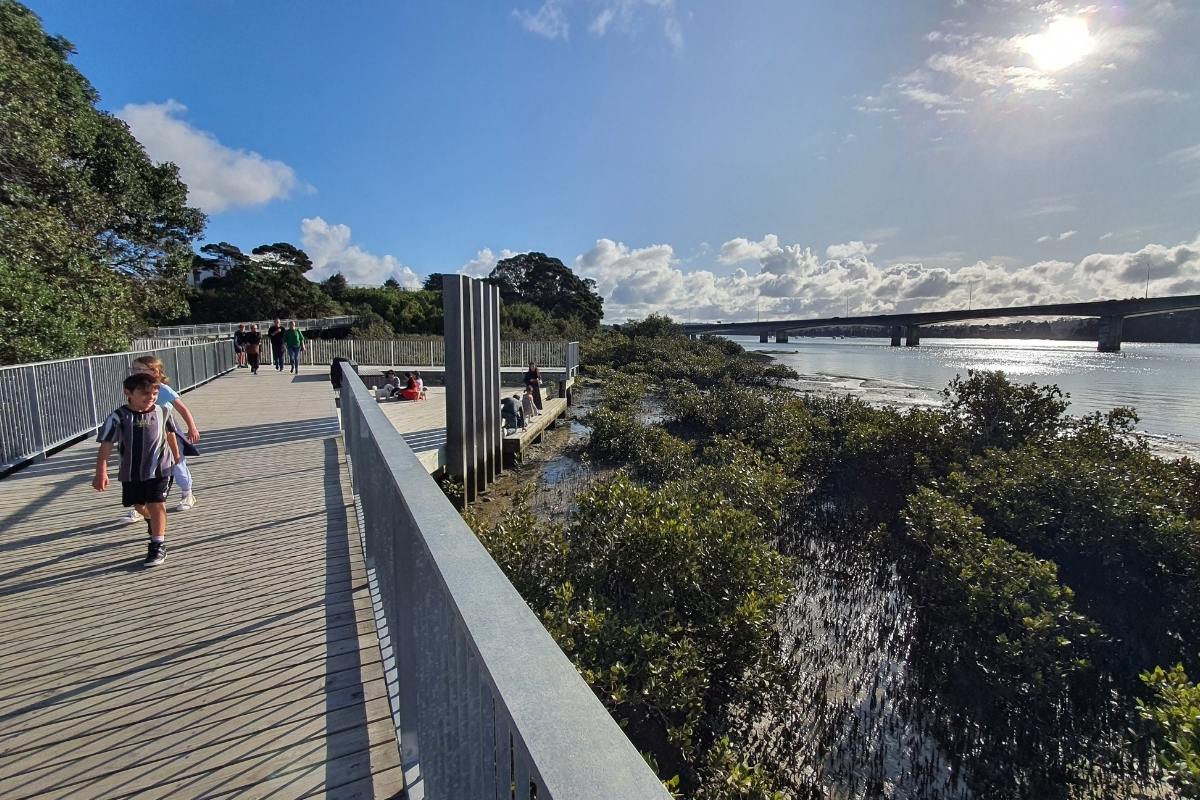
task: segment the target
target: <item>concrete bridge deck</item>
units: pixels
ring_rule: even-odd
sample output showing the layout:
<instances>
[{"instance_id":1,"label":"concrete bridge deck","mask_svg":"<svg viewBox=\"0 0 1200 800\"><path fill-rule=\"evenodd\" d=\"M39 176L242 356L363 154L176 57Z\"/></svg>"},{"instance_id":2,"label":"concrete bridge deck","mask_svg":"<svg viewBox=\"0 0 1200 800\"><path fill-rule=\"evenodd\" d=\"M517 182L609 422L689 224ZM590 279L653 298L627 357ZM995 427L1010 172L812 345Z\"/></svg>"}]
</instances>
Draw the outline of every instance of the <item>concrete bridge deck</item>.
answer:
<instances>
[{"instance_id":1,"label":"concrete bridge deck","mask_svg":"<svg viewBox=\"0 0 1200 800\"><path fill-rule=\"evenodd\" d=\"M120 484L100 495L90 488L96 445L87 440L0 482L0 798L401 797L402 775L338 424L325 369L292 376L266 368L258 377L240 369L183 396L202 429L201 456L191 460L199 503L192 511L169 514L167 563L144 569L145 526L120 524Z\"/></svg>"}]
</instances>

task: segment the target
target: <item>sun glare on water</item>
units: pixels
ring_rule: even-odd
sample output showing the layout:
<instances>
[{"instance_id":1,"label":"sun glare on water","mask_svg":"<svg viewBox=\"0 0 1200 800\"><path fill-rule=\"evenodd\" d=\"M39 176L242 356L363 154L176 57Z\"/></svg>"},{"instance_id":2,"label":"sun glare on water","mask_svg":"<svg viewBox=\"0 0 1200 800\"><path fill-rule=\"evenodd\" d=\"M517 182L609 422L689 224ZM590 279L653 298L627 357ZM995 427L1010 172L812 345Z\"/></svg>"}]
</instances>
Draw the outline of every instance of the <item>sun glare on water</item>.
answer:
<instances>
[{"instance_id":1,"label":"sun glare on water","mask_svg":"<svg viewBox=\"0 0 1200 800\"><path fill-rule=\"evenodd\" d=\"M1089 31L1085 20L1078 17L1063 17L1051 22L1043 32L1025 37L1021 44L1022 49L1032 56L1038 68L1046 72L1058 71L1076 63L1088 55L1094 47L1094 40Z\"/></svg>"}]
</instances>

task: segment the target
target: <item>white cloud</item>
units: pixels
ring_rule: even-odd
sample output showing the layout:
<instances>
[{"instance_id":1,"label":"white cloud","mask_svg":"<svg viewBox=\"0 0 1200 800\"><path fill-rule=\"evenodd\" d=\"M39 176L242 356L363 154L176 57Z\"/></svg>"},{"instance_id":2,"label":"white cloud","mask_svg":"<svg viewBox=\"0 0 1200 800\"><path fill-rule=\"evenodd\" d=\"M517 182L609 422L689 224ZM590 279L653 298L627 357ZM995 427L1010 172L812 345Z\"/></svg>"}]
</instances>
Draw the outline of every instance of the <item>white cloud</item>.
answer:
<instances>
[{"instance_id":1,"label":"white cloud","mask_svg":"<svg viewBox=\"0 0 1200 800\"><path fill-rule=\"evenodd\" d=\"M458 273L477 278L486 278L495 267L498 261L509 258L518 254L510 249L502 249L499 255L495 255L491 249L485 247L477 252L476 256L465 263L458 269Z\"/></svg>"},{"instance_id":2,"label":"white cloud","mask_svg":"<svg viewBox=\"0 0 1200 800\"><path fill-rule=\"evenodd\" d=\"M343 224L330 224L320 217L302 219L301 227L301 245L313 261L314 268L308 275L314 280L322 280L340 271L350 285L380 285L388 279L393 277L404 288L419 288L422 282L413 271L391 255L376 256L351 243L351 229Z\"/></svg>"},{"instance_id":3,"label":"white cloud","mask_svg":"<svg viewBox=\"0 0 1200 800\"><path fill-rule=\"evenodd\" d=\"M512 14L527 31L551 40L560 39L565 40L569 38L569 24L561 0L544 0L542 6L535 12L514 9Z\"/></svg>"},{"instance_id":4,"label":"white cloud","mask_svg":"<svg viewBox=\"0 0 1200 800\"><path fill-rule=\"evenodd\" d=\"M738 266L731 274L719 275L708 269L684 270L671 245L658 244L637 248L606 238L574 261L575 272L594 279L605 301L605 318L612 323L659 312L684 320L744 320L839 316L849 313L881 313L966 307L969 295L976 308L1139 296L1149 268L1152 293L1176 294L1200 291L1200 240L1175 246L1149 245L1136 253L1090 255L1079 262L1050 260L1024 265L1002 257L965 266L936 266L917 261L877 265L862 248L841 251L839 244L824 249L838 255L819 258L810 247L782 242L770 233L757 241L742 237L726 241L719 250L718 263Z\"/></svg>"},{"instance_id":5,"label":"white cloud","mask_svg":"<svg viewBox=\"0 0 1200 800\"><path fill-rule=\"evenodd\" d=\"M572 6L585 6L588 10L579 14L591 14L587 29L594 37L601 38L616 30L627 35L635 35L648 16L658 15L662 21L662 35L674 51L681 52L684 46L683 31L676 13L674 0L592 0L588 5L575 0L543 0L542 5L535 11L515 9L513 15L527 31L549 39L568 40L570 28L568 8Z\"/></svg>"},{"instance_id":6,"label":"white cloud","mask_svg":"<svg viewBox=\"0 0 1200 800\"><path fill-rule=\"evenodd\" d=\"M1036 243L1042 243L1050 241L1053 238L1049 235L1044 235L1037 238Z\"/></svg>"},{"instance_id":7,"label":"white cloud","mask_svg":"<svg viewBox=\"0 0 1200 800\"><path fill-rule=\"evenodd\" d=\"M177 101L169 100L164 103L129 104L115 114L126 123L154 161L176 163L189 190L188 201L209 213L218 213L232 207L259 206L274 200L287 198L299 183L293 168L282 162L265 158L257 152L227 147L210 133L197 129L182 118L187 108Z\"/></svg>"},{"instance_id":8,"label":"white cloud","mask_svg":"<svg viewBox=\"0 0 1200 800\"><path fill-rule=\"evenodd\" d=\"M1078 207L1067 198L1055 197L1045 197L1032 199L1022 208L1011 215L1016 219L1031 219L1039 217L1070 213L1078 211Z\"/></svg>"},{"instance_id":9,"label":"white cloud","mask_svg":"<svg viewBox=\"0 0 1200 800\"><path fill-rule=\"evenodd\" d=\"M1112 230L1101 235L1099 238L1100 241L1104 241L1109 239L1113 237L1115 234Z\"/></svg>"},{"instance_id":10,"label":"white cloud","mask_svg":"<svg viewBox=\"0 0 1200 800\"><path fill-rule=\"evenodd\" d=\"M1059 234L1057 238L1059 242L1060 241L1064 241L1071 238L1077 234L1077 230L1069 230Z\"/></svg>"},{"instance_id":11,"label":"white cloud","mask_svg":"<svg viewBox=\"0 0 1200 800\"><path fill-rule=\"evenodd\" d=\"M846 259L858 257L865 257L874 253L879 245L872 243L865 243L861 241L853 241L843 244L831 245L827 247L826 252L827 257L834 259Z\"/></svg>"}]
</instances>

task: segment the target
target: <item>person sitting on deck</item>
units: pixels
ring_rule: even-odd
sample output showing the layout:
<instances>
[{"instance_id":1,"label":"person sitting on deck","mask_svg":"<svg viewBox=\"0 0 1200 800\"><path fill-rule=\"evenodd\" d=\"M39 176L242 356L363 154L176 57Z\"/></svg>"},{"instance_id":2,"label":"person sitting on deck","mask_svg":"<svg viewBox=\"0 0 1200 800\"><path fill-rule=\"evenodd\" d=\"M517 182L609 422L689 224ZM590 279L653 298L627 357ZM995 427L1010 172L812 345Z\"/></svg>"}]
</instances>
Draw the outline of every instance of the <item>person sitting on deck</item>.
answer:
<instances>
[{"instance_id":1,"label":"person sitting on deck","mask_svg":"<svg viewBox=\"0 0 1200 800\"><path fill-rule=\"evenodd\" d=\"M518 428L524 428L525 424L521 409L520 394L514 394L510 397L506 397L501 400L501 414L506 435L509 433L515 433Z\"/></svg>"},{"instance_id":2,"label":"person sitting on deck","mask_svg":"<svg viewBox=\"0 0 1200 800\"><path fill-rule=\"evenodd\" d=\"M399 394L400 390L400 379L397 373L391 370L387 370L384 374L385 380L384 384L380 386L376 389L376 397L379 401L391 398Z\"/></svg>"},{"instance_id":3,"label":"person sitting on deck","mask_svg":"<svg viewBox=\"0 0 1200 800\"><path fill-rule=\"evenodd\" d=\"M404 388L399 390L398 394L400 400L414 401L418 399L420 395L420 390L416 377L410 372L406 374L406 384Z\"/></svg>"},{"instance_id":4,"label":"person sitting on deck","mask_svg":"<svg viewBox=\"0 0 1200 800\"><path fill-rule=\"evenodd\" d=\"M522 410L524 419L526 423L533 418L541 415L541 412L535 403L534 396L534 389L528 385L522 398Z\"/></svg>"}]
</instances>

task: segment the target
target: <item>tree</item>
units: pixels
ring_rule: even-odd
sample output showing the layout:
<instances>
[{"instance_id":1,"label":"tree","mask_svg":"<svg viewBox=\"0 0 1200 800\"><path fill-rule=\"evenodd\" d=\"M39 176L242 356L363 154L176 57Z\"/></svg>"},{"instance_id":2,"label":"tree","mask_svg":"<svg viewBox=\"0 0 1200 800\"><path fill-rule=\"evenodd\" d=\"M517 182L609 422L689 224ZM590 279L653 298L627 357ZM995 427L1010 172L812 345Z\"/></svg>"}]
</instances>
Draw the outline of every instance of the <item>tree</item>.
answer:
<instances>
[{"instance_id":1,"label":"tree","mask_svg":"<svg viewBox=\"0 0 1200 800\"><path fill-rule=\"evenodd\" d=\"M280 242L269 245L260 245L252 250L253 255L260 256L260 260L270 262L282 268L294 270L299 273L305 273L312 269L313 264L306 252L288 243Z\"/></svg>"},{"instance_id":2,"label":"tree","mask_svg":"<svg viewBox=\"0 0 1200 800\"><path fill-rule=\"evenodd\" d=\"M346 296L348 288L348 283L343 275L339 272L337 272L327 278L321 285L325 291L333 300L338 301L343 300Z\"/></svg>"},{"instance_id":3,"label":"tree","mask_svg":"<svg viewBox=\"0 0 1200 800\"><path fill-rule=\"evenodd\" d=\"M595 290L595 282L589 279L580 279L558 259L536 252L530 252L499 261L487 279L500 289L502 300L507 303L525 302L540 307L551 315L563 319L575 316L590 329L597 328L603 315L603 299Z\"/></svg>"},{"instance_id":4,"label":"tree","mask_svg":"<svg viewBox=\"0 0 1200 800\"><path fill-rule=\"evenodd\" d=\"M97 91L67 60L75 49L65 38L47 36L35 14L15 0L0 0L0 189L0 327L9 332L0 343L0 361L8 362L77 355L127 347L130 336L144 330L147 324L179 316L186 311L186 274L192 258L190 243L203 231L205 215L186 204L187 189L173 164L154 164L123 122L96 108Z\"/></svg>"},{"instance_id":5,"label":"tree","mask_svg":"<svg viewBox=\"0 0 1200 800\"><path fill-rule=\"evenodd\" d=\"M382 288L389 291L402 291L402 287L394 277L390 277L384 282Z\"/></svg>"},{"instance_id":6,"label":"tree","mask_svg":"<svg viewBox=\"0 0 1200 800\"><path fill-rule=\"evenodd\" d=\"M421 289L428 291L442 292L443 288L443 283L444 273L431 273L425 280Z\"/></svg>"}]
</instances>

